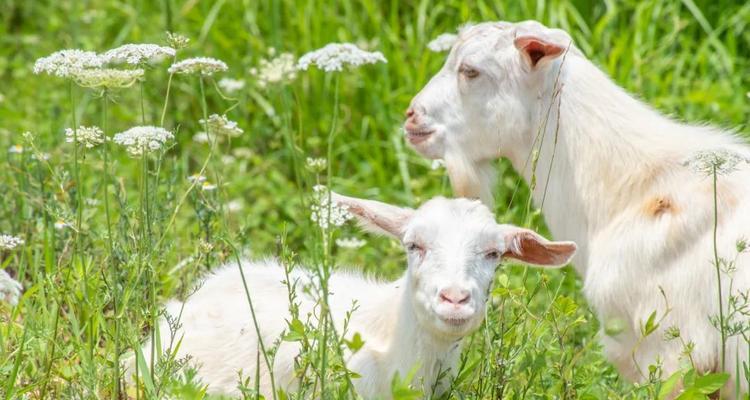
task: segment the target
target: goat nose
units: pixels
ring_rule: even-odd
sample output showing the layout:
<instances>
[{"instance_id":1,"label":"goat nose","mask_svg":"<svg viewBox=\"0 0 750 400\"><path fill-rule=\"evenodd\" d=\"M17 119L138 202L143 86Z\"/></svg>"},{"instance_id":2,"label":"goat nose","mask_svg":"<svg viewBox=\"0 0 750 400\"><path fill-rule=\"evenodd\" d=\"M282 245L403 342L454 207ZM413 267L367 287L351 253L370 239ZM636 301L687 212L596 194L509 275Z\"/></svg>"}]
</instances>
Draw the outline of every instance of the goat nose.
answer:
<instances>
[{"instance_id":1,"label":"goat nose","mask_svg":"<svg viewBox=\"0 0 750 400\"><path fill-rule=\"evenodd\" d=\"M411 118L415 113L415 111L413 107L409 107L406 112L405 114L406 118Z\"/></svg>"},{"instance_id":2,"label":"goat nose","mask_svg":"<svg viewBox=\"0 0 750 400\"><path fill-rule=\"evenodd\" d=\"M463 289L453 288L447 288L441 290L439 294L440 300L442 302L446 302L455 305L461 305L465 304L469 301L470 297L469 291Z\"/></svg>"}]
</instances>

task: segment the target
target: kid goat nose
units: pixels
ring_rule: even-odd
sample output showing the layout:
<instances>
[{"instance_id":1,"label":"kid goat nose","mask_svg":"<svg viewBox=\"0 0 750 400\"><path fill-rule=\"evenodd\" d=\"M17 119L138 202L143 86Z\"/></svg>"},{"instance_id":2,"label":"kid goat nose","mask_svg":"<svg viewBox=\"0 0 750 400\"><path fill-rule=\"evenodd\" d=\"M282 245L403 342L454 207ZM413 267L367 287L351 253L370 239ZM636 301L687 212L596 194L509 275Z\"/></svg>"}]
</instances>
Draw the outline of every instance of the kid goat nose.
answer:
<instances>
[{"instance_id":1,"label":"kid goat nose","mask_svg":"<svg viewBox=\"0 0 750 400\"><path fill-rule=\"evenodd\" d=\"M443 289L439 292L440 301L448 303L455 305L461 305L465 304L469 301L470 297L469 291L452 287Z\"/></svg>"}]
</instances>

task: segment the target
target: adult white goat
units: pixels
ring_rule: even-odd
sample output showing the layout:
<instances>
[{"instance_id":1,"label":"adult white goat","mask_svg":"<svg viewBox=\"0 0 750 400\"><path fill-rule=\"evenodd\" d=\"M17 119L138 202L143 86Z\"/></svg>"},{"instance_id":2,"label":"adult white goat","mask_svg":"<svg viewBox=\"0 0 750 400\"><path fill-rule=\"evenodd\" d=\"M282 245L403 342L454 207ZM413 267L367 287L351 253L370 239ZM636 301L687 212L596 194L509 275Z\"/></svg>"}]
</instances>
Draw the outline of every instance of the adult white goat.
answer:
<instances>
[{"instance_id":1,"label":"adult white goat","mask_svg":"<svg viewBox=\"0 0 750 400\"><path fill-rule=\"evenodd\" d=\"M699 372L721 371L721 337L708 318L719 314L717 278L713 263L712 229L714 218L712 178L690 170L684 163L700 150L725 150L746 158L750 150L733 135L710 127L685 125L666 118L620 89L577 49L566 32L528 21L517 23L484 23L463 29L444 66L412 100L405 125L407 139L417 151L430 158L444 158L454 190L461 196L481 198L485 203L492 204L493 160L505 156L529 183L535 172L534 202L541 207L553 236L575 239L581 249L573 262L584 283L584 293L604 326L611 321L624 321L625 331L613 336L602 335L603 349L622 374L634 381L644 379L641 369L661 359L666 373L680 368L682 346L678 340L666 341L661 333L669 326L679 327L683 340L695 343L692 357ZM718 177L718 257L734 260L737 240L750 235L750 173L743 162L734 173ZM749 346L739 335L728 339L725 368L734 377L744 375L735 368L747 364ZM750 286L750 261L745 253L736 258L738 269L733 276L733 294L747 293ZM671 308L657 331L638 344L642 327L654 310L662 317L666 311L662 288ZM729 294L729 277L723 276L722 296L725 316ZM746 316L736 320L749 328ZM743 377L742 390L747 392L747 383Z\"/></svg>"},{"instance_id":2,"label":"adult white goat","mask_svg":"<svg viewBox=\"0 0 750 400\"><path fill-rule=\"evenodd\" d=\"M347 328L347 337L359 332L365 345L355 353L347 356L347 366L362 377L354 380L356 391L365 398L389 398L391 380L397 371L404 378L413 367L421 366L414 382L422 382L426 393L446 391L450 379L438 379L439 374L455 375L462 338L476 329L484 318L485 304L495 270L502 257L510 257L531 264L546 266L562 266L570 260L577 248L573 242L550 242L532 231L508 225L498 225L489 209L477 200L436 198L427 202L416 210L393 206L378 202L335 195L333 199L357 218L366 229L396 237L403 243L408 255L408 268L402 278L393 282L377 282L349 272L334 272L329 281L331 315L340 333L348 311L356 304ZM184 303L173 301L167 307L167 312L176 318L180 315L181 328L176 337L182 337L177 356L190 355L199 367L199 376L212 392L238 394L238 370L246 377L254 378L259 345L240 273L242 267L263 342L268 347L281 336L290 318L288 294L284 269L275 261L230 263L208 279L203 286ZM282 342L272 363L276 388L292 390L296 384L294 360L301 350L297 342ZM315 279L307 272L295 268L291 281L296 282L301 317L313 312L317 302L300 288ZM266 364L261 360L261 392L270 398L271 382ZM148 360L150 344L145 344L144 351ZM160 332L167 332L168 326L164 321Z\"/></svg>"}]
</instances>

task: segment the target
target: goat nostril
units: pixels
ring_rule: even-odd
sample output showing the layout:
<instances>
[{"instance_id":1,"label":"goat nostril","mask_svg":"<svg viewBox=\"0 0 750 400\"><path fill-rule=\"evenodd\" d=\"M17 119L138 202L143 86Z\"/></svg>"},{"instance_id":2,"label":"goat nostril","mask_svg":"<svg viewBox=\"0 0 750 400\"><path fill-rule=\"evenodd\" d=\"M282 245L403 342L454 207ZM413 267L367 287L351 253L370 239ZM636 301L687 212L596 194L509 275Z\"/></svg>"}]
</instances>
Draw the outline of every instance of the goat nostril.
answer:
<instances>
[{"instance_id":1,"label":"goat nostril","mask_svg":"<svg viewBox=\"0 0 750 400\"><path fill-rule=\"evenodd\" d=\"M445 289L447 290L442 290L439 294L440 301L456 305L463 305L469 302L470 298L470 294L465 291L454 290L450 289Z\"/></svg>"},{"instance_id":2,"label":"goat nostril","mask_svg":"<svg viewBox=\"0 0 750 400\"><path fill-rule=\"evenodd\" d=\"M411 118L415 113L414 109L410 107L409 107L406 112L405 116L408 118Z\"/></svg>"}]
</instances>

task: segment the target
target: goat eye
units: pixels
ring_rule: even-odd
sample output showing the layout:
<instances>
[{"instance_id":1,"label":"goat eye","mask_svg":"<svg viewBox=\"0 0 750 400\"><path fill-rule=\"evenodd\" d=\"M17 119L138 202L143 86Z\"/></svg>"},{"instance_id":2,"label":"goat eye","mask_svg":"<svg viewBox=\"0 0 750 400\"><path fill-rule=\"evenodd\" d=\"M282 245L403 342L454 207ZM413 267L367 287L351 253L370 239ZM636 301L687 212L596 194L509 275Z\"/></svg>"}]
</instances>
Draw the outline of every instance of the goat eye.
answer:
<instances>
[{"instance_id":1,"label":"goat eye","mask_svg":"<svg viewBox=\"0 0 750 400\"><path fill-rule=\"evenodd\" d=\"M463 74L462 75L468 79L472 79L477 77L481 73L476 69L468 66L464 64L462 64L459 68L459 73Z\"/></svg>"},{"instance_id":2,"label":"goat eye","mask_svg":"<svg viewBox=\"0 0 750 400\"><path fill-rule=\"evenodd\" d=\"M501 255L499 251L495 250L493 250L485 253L485 257L486 259L495 261L500 259Z\"/></svg>"},{"instance_id":3,"label":"goat eye","mask_svg":"<svg viewBox=\"0 0 750 400\"><path fill-rule=\"evenodd\" d=\"M409 243L406 245L407 251L412 252L419 252L423 251L423 248L419 245L416 243Z\"/></svg>"}]
</instances>

